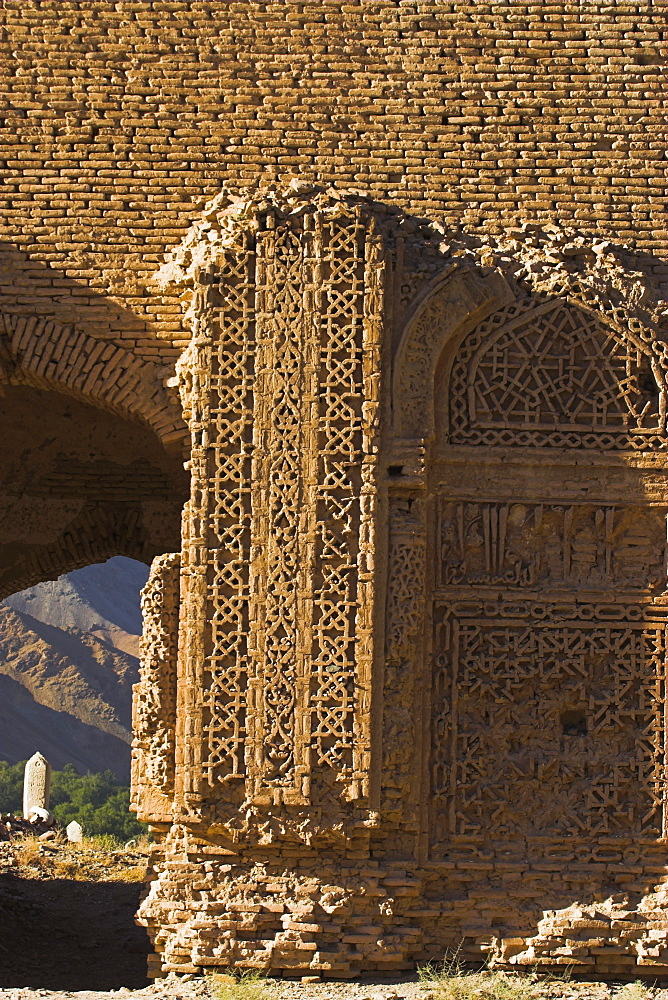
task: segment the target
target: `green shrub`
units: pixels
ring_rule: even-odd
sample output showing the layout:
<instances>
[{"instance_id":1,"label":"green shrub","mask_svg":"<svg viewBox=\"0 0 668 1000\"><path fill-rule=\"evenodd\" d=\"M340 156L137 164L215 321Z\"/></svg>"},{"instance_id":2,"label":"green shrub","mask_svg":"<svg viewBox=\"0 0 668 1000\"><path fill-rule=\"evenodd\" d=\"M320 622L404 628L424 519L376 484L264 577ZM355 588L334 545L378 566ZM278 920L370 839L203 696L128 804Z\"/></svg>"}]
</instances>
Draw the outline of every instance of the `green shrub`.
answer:
<instances>
[{"instance_id":1,"label":"green shrub","mask_svg":"<svg viewBox=\"0 0 668 1000\"><path fill-rule=\"evenodd\" d=\"M0 760L0 813L18 813L22 808L23 775L25 764L23 762L13 765Z\"/></svg>"},{"instance_id":2,"label":"green shrub","mask_svg":"<svg viewBox=\"0 0 668 1000\"><path fill-rule=\"evenodd\" d=\"M109 835L123 842L141 835L147 831L146 825L138 822L129 811L130 789L108 770L99 773L79 775L73 765L68 764L60 771L52 771L51 778L50 810L61 825L66 826L73 820L79 822L88 836ZM23 775L25 762L12 765L0 760L0 812L20 813L22 808Z\"/></svg>"}]
</instances>

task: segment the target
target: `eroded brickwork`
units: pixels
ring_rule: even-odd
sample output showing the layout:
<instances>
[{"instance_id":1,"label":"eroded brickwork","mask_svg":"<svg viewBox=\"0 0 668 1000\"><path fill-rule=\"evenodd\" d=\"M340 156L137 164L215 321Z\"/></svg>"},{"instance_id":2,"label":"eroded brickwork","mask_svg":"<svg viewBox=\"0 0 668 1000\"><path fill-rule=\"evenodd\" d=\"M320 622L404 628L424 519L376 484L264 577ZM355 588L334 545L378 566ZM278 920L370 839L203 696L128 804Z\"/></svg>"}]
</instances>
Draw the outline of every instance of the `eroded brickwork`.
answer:
<instances>
[{"instance_id":1,"label":"eroded brickwork","mask_svg":"<svg viewBox=\"0 0 668 1000\"><path fill-rule=\"evenodd\" d=\"M664 9L653 3L300 1L31 3L6 0L0 13L8 69L5 117L0 359L8 402L22 414L21 432L4 444L5 585L30 582L119 551L156 560L145 596L144 662L135 704L134 804L156 831L153 879L140 913L156 947L152 972L234 966L341 976L442 958L446 949L511 965L568 964L603 975L667 973L665 878L666 336Z\"/></svg>"},{"instance_id":2,"label":"eroded brickwork","mask_svg":"<svg viewBox=\"0 0 668 1000\"><path fill-rule=\"evenodd\" d=\"M160 830L155 879L140 911L166 969L236 966L340 976L371 970L403 969L458 948L461 958L521 966L569 964L604 975L655 975L668 969L665 935L666 515L665 492L666 330L656 286L629 268L626 254L608 246L600 254L568 234L509 236L492 244L451 247L450 236L378 203L295 187L238 201L219 198L163 270L163 277L193 286L193 338L178 367L192 440L192 488L184 522L178 679L184 705L176 721L178 772L171 823L151 813L149 791L139 812Z\"/></svg>"}]
</instances>

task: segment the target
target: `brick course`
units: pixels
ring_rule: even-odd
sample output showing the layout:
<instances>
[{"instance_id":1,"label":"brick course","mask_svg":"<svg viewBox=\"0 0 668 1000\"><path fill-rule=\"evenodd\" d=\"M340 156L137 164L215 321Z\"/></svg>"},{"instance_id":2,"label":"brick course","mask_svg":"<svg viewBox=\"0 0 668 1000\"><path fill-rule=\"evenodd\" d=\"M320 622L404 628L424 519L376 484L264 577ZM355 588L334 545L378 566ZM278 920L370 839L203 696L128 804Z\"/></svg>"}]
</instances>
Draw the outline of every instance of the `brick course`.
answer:
<instances>
[{"instance_id":1,"label":"brick course","mask_svg":"<svg viewBox=\"0 0 668 1000\"><path fill-rule=\"evenodd\" d=\"M462 945L462 957L514 965L573 963L589 972L651 976L667 973L665 827L657 701L663 601L646 554L665 536L665 420L659 408L668 380L665 207L665 3L92 0L90 3L3 0L5 116L0 120L4 183L0 264L0 362L36 429L24 427L33 493L44 440L50 446L62 496L41 550L25 566L24 547L32 545L45 498L38 491L31 509L21 498L28 491L19 477L2 501L18 514L28 544L0 539L16 562L6 588L70 568L72 560L123 551L144 557L172 547L184 493L179 451L188 424L191 494L182 519L181 554L156 563L144 601L147 615L142 684L137 690L135 795L140 814L157 828L154 880L139 917L150 928L157 954L152 970L250 966L296 975L406 968ZM536 630L547 588L536 567L548 565L548 540L525 562L520 523L543 525L543 507L566 555L549 580L560 600L545 610L560 637L584 636L575 705L553 706L548 737L531 758L535 720L524 719L530 761L511 781L496 762L510 759L508 719L500 720L498 753L472 751L469 777L455 744L432 735L457 723L445 654L452 590L427 607L435 561L451 572L446 536L433 533L434 512L483 500L499 581L487 566L490 589L505 586L506 603L484 598L503 629L506 604ZM500 441L530 450L532 482L507 460L481 472L468 494L455 479L443 399L461 403L458 448L476 444L462 422L467 374L444 382L447 364L470 365L479 344L502 343L508 372L527 351L545 384L533 395L561 403L565 384L578 405L565 404L557 436L517 421L525 398L480 451L492 464ZM586 697L606 705L614 722L580 754L559 719L577 713L602 652L615 659L613 679L626 671L646 700L621 712L612 691ZM574 543L603 612L570 572L572 510L590 492ZM99 509L98 455L121 453L108 512ZM128 457L128 425L142 420L172 453L136 434L138 477ZM104 409L89 455L81 456L79 427L93 422L84 406ZM202 219L202 208L223 186L231 194L252 190L235 212L220 199ZM569 481L541 450L570 448ZM586 623L617 609L605 641ZM73 516L65 501L77 490L92 506ZM513 502L522 475L531 486L524 513ZM555 788L564 812L555 819L541 805ZM510 509L519 549L503 548ZM601 803L574 793L574 782L601 792ZM63 412L62 393L76 397L78 420ZM536 330L555 351L544 358L532 338ZM471 589L456 599L476 598L475 558L471 555ZM466 628L478 627L476 609L460 612ZM642 657L634 623L647 617Z\"/></svg>"},{"instance_id":2,"label":"brick course","mask_svg":"<svg viewBox=\"0 0 668 1000\"><path fill-rule=\"evenodd\" d=\"M499 232L511 222L555 220L630 243L665 258L665 3L638 2L411 2L274 0L270 2L65 2L57 4L4 0L0 17L5 63L5 94L0 136L4 174L2 232L10 278L2 283L2 300L13 313L41 312L118 342L137 341L148 356L174 357L156 338L182 346L181 308L176 295L158 295L150 280L165 251L178 244L199 207L225 184L234 190L267 176L305 178L370 192L374 197L478 231Z\"/></svg>"}]
</instances>

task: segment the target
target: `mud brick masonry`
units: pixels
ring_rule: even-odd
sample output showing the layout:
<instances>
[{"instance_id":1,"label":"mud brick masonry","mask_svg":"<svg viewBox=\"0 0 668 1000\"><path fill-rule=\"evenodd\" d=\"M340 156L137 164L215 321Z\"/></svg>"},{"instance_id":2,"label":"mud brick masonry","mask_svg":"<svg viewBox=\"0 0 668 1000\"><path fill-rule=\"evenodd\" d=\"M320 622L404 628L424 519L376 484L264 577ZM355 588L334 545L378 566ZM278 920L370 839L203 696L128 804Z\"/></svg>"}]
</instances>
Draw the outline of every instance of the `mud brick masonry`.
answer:
<instances>
[{"instance_id":1,"label":"mud brick masonry","mask_svg":"<svg viewBox=\"0 0 668 1000\"><path fill-rule=\"evenodd\" d=\"M4 166L0 290L1 594L119 553L154 562L144 597L143 666L135 700L134 803L157 837L150 883L138 916L155 943L151 974L227 966L344 977L367 971L405 969L459 947L462 959L515 967L568 965L588 974L655 978L668 973L668 841L666 835L666 397L668 373L666 218L665 4L645 2L220 2L4 2L0 11L4 106L0 128Z\"/></svg>"}]
</instances>

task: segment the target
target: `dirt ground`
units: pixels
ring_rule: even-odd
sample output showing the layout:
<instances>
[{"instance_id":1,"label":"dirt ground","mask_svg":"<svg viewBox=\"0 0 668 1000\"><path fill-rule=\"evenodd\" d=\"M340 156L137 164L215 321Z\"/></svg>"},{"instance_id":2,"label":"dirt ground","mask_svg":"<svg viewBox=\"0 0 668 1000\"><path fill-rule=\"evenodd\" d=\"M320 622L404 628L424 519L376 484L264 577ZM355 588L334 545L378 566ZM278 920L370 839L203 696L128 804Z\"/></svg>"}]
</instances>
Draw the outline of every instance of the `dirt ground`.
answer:
<instances>
[{"instance_id":1,"label":"dirt ground","mask_svg":"<svg viewBox=\"0 0 668 1000\"><path fill-rule=\"evenodd\" d=\"M428 989L414 979L388 979L353 982L327 982L304 984L298 981L267 981L251 991L243 989L221 990L212 977L184 977L172 976L140 989L118 988L109 990L41 989L30 986L0 989L0 1000L145 1000L461 1000L568 1000L668 1000L668 990L631 984L605 984L598 982L527 982L526 988L512 994L473 988L460 994Z\"/></svg>"},{"instance_id":2,"label":"dirt ground","mask_svg":"<svg viewBox=\"0 0 668 1000\"><path fill-rule=\"evenodd\" d=\"M470 991L454 995L438 984L420 983L416 976L339 982L301 982L297 980L266 980L239 986L229 977L171 977L152 983L146 978L146 957L150 949L146 932L133 922L141 893L146 853L100 850L91 845L44 849L33 843L14 848L0 843L0 1000L111 1000L122 996L123 1000L455 1000L460 996L466 1000L581 1000L668 1000L667 984L627 985L540 978L525 979L513 996L493 986L489 991L472 982Z\"/></svg>"},{"instance_id":3,"label":"dirt ground","mask_svg":"<svg viewBox=\"0 0 668 1000\"><path fill-rule=\"evenodd\" d=\"M150 947L145 930L134 923L133 916L139 903L146 866L146 850L118 851L89 842L82 845L42 845L35 838L0 843L0 990L107 991L122 987L135 990L147 986L146 960Z\"/></svg>"}]
</instances>

